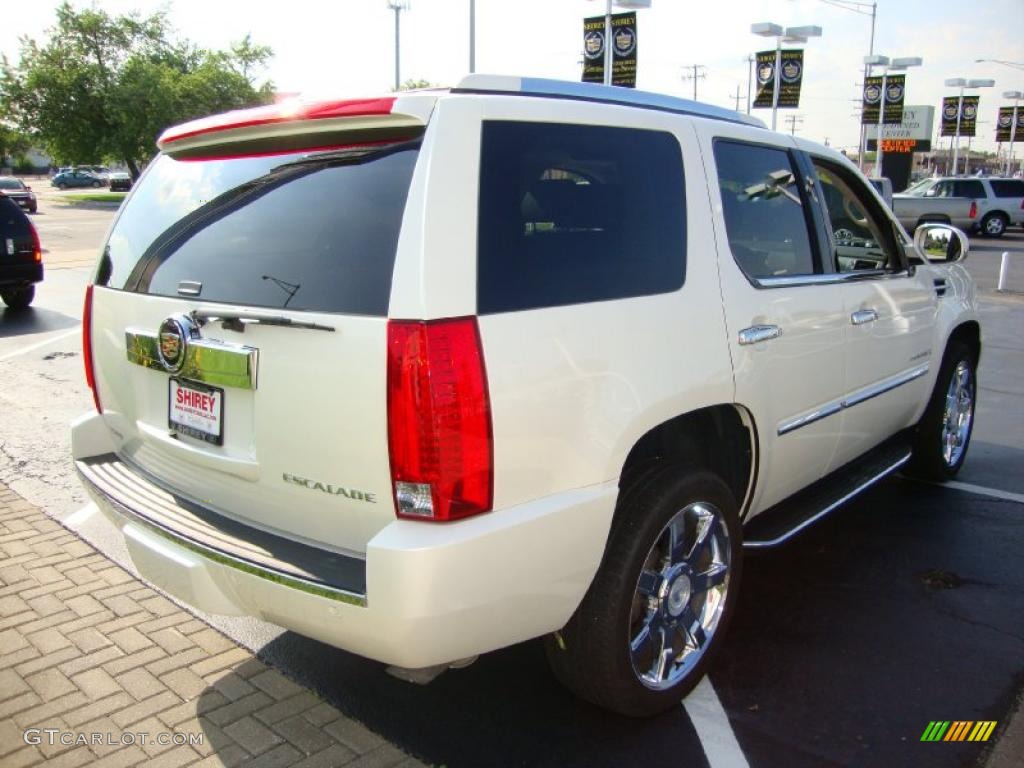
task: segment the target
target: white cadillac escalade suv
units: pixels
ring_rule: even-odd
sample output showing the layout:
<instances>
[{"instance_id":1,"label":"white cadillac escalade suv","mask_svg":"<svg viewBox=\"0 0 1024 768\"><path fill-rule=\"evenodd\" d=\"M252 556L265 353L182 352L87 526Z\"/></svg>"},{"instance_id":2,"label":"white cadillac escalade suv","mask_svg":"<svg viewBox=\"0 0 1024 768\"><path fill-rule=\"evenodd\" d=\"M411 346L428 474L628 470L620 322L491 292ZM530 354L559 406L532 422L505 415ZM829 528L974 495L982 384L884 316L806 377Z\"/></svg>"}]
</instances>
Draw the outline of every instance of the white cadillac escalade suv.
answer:
<instances>
[{"instance_id":1,"label":"white cadillac escalade suv","mask_svg":"<svg viewBox=\"0 0 1024 768\"><path fill-rule=\"evenodd\" d=\"M555 675L580 696L621 713L644 716L677 703L703 676L736 604L744 548L776 546L880 478L900 468L940 481L957 473L972 429L980 332L974 288L962 264L967 241L949 226L927 225L913 243L854 165L829 148L767 130L755 119L700 103L603 86L473 75L455 88L370 99L276 105L211 117L170 129L159 140L160 153L120 210L87 291L84 322L86 368L96 407L73 424L73 459L87 489L121 531L141 575L204 612L255 616L406 671L438 669L529 638L544 637Z\"/></svg>"}]
</instances>

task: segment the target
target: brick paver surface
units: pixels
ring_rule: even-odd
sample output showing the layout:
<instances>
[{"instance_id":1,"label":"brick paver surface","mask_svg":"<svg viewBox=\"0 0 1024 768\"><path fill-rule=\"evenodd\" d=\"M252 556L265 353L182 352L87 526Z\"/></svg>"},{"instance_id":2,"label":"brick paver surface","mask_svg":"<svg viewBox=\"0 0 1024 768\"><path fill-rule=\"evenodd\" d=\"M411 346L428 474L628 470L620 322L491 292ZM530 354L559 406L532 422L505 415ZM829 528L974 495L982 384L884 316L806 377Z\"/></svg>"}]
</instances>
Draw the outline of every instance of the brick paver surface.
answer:
<instances>
[{"instance_id":1,"label":"brick paver surface","mask_svg":"<svg viewBox=\"0 0 1024 768\"><path fill-rule=\"evenodd\" d=\"M266 664L140 581L0 483L0 767L9 768L42 764L49 766L246 766L371 766L412 768L420 764ZM170 734L170 743L157 743L158 734Z\"/></svg>"}]
</instances>

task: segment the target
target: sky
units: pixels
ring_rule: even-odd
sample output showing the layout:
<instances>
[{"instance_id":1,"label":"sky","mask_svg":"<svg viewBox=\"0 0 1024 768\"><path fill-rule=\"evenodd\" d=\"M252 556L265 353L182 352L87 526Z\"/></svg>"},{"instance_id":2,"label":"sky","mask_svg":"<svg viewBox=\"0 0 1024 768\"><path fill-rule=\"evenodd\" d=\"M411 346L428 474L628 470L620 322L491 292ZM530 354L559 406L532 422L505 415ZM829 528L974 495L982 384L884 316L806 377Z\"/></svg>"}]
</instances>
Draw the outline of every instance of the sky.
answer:
<instances>
[{"instance_id":1,"label":"sky","mask_svg":"<svg viewBox=\"0 0 1024 768\"><path fill-rule=\"evenodd\" d=\"M805 78L798 110L779 110L780 130L787 114L798 114L797 135L855 151L860 133L856 111L860 96L859 84L871 37L870 0L861 4L868 16L835 6L843 0L652 0L651 8L638 11L638 88L692 98L695 81L682 79L688 65L704 65L696 84L698 100L735 109L737 88L745 111L749 54L774 47L774 42L749 33L751 23L772 22L785 26L819 25L824 35L805 44ZM387 93L394 84L394 14L385 0L289 0L285 3L241 3L218 0L103 0L96 5L113 14L165 10L177 34L205 48L224 48L250 32L254 41L271 46L275 54L264 74L280 91L344 97ZM878 0L874 52L891 57L921 56L924 65L907 71L907 104L939 105L943 96L957 94L942 83L946 78L995 78L996 86L971 92L981 95L978 134L971 147L992 152L997 108L1013 103L1001 97L1004 90L1024 90L1024 69L974 61L989 58L1024 63L1024 0ZM602 0L476 0L476 72L580 80L583 17L605 12ZM439 85L455 85L469 69L469 0L410 0L411 8L401 13L401 79L424 79ZM21 35L41 41L54 21L58 0L7 1L0 33L0 52L16 62ZM770 123L770 110L754 109L752 113Z\"/></svg>"}]
</instances>

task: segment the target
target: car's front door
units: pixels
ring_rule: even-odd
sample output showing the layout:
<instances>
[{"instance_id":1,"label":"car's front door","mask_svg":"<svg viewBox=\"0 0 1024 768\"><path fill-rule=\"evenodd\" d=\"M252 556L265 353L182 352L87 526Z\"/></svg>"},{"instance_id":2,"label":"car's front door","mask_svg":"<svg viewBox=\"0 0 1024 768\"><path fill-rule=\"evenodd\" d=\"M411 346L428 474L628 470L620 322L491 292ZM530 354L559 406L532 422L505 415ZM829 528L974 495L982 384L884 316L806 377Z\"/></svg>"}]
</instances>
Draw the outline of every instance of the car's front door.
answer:
<instances>
[{"instance_id":1,"label":"car's front door","mask_svg":"<svg viewBox=\"0 0 1024 768\"><path fill-rule=\"evenodd\" d=\"M891 435L910 425L928 395L929 371L941 361L931 359L933 327L937 300L929 269L918 270L908 262L909 243L855 171L833 160L811 155L828 237L829 258L842 282L846 322L846 380L842 406L842 432L835 460L836 467L862 454Z\"/></svg>"}]
</instances>

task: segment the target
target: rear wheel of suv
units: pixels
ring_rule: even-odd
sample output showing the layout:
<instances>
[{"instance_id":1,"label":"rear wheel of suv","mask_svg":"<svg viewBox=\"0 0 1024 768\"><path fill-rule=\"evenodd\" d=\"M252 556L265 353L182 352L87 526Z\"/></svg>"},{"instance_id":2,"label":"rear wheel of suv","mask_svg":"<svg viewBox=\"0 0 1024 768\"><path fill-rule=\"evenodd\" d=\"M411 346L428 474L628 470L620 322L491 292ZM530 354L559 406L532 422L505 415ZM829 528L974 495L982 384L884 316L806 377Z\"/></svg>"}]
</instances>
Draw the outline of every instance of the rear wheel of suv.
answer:
<instances>
[{"instance_id":1,"label":"rear wheel of suv","mask_svg":"<svg viewBox=\"0 0 1024 768\"><path fill-rule=\"evenodd\" d=\"M677 464L662 464L638 477L621 495L617 518L602 566L576 613L562 631L546 639L547 654L556 677L579 697L627 716L649 716L675 705L698 684L718 646L735 605L741 568L741 533L736 503L729 488L716 475L703 470L693 471Z\"/></svg>"},{"instance_id":2,"label":"rear wheel of suv","mask_svg":"<svg viewBox=\"0 0 1024 768\"><path fill-rule=\"evenodd\" d=\"M980 225L980 230L983 235L991 237L1001 237L1005 232L1008 225L1008 221L1002 213L989 213L982 221Z\"/></svg>"},{"instance_id":3,"label":"rear wheel of suv","mask_svg":"<svg viewBox=\"0 0 1024 768\"><path fill-rule=\"evenodd\" d=\"M972 431L976 394L976 364L974 355L970 348L961 342L954 341L947 348L933 394L917 428L911 461L908 468L909 473L926 479L941 481L953 478L960 469L965 459Z\"/></svg>"},{"instance_id":4,"label":"rear wheel of suv","mask_svg":"<svg viewBox=\"0 0 1024 768\"><path fill-rule=\"evenodd\" d=\"M12 309L24 309L28 307L34 299L35 293L35 285L31 285L20 288L10 289L0 293L0 297L7 306Z\"/></svg>"}]
</instances>

